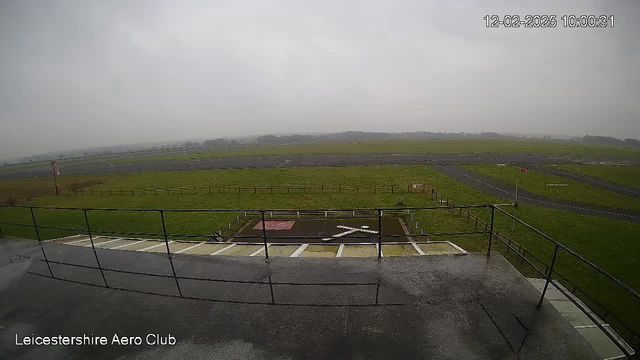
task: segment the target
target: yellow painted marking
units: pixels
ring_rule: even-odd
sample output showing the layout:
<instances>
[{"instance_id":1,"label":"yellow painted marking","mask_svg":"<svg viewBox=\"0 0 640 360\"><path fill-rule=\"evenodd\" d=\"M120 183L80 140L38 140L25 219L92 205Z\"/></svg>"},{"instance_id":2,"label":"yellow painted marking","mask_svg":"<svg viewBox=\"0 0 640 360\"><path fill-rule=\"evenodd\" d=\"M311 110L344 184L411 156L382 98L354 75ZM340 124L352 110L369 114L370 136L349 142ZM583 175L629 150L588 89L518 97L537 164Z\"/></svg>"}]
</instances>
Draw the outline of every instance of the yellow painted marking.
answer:
<instances>
[{"instance_id":1,"label":"yellow painted marking","mask_svg":"<svg viewBox=\"0 0 640 360\"><path fill-rule=\"evenodd\" d=\"M302 253L299 257L336 257L338 251L339 245L309 245Z\"/></svg>"}]
</instances>

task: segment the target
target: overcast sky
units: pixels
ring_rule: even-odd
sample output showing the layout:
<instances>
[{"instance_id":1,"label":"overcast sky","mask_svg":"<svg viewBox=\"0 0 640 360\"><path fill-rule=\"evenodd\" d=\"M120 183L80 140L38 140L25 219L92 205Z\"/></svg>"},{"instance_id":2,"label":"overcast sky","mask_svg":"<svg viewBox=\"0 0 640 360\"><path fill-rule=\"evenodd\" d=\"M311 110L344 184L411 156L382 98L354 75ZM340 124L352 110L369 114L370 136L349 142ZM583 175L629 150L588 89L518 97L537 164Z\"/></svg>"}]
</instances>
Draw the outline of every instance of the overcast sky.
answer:
<instances>
[{"instance_id":1,"label":"overcast sky","mask_svg":"<svg viewBox=\"0 0 640 360\"><path fill-rule=\"evenodd\" d=\"M362 131L403 131L502 132L605 135L640 138L640 6L638 1L532 1L527 5L511 0L487 1L366 0L216 1L90 1L4 0L0 4L0 158L92 146L269 133ZM559 18L556 29L487 29L483 17L488 14L554 14ZM614 14L615 28L579 29L564 28L560 17L565 14Z\"/></svg>"}]
</instances>

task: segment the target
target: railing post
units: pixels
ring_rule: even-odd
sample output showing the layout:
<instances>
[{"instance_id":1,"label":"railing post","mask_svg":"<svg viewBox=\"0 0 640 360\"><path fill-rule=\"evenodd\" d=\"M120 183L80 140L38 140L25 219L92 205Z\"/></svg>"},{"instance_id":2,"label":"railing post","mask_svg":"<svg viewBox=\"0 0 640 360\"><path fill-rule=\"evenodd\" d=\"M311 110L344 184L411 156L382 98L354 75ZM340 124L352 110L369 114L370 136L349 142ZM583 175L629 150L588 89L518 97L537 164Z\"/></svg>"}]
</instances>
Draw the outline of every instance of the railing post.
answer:
<instances>
[{"instance_id":1,"label":"railing post","mask_svg":"<svg viewBox=\"0 0 640 360\"><path fill-rule=\"evenodd\" d=\"M495 206L493 205L491 205L491 217L490 230L488 248L487 253L488 257L490 254L492 242L494 225Z\"/></svg>"},{"instance_id":2,"label":"railing post","mask_svg":"<svg viewBox=\"0 0 640 360\"><path fill-rule=\"evenodd\" d=\"M101 273L105 286L105 287L109 288L109 286L107 282L97 254L95 247L89 222L88 217L87 210L83 209L84 216L88 233L92 247L93 252L99 269Z\"/></svg>"},{"instance_id":3,"label":"railing post","mask_svg":"<svg viewBox=\"0 0 640 360\"><path fill-rule=\"evenodd\" d=\"M30 207L31 216L32 218L38 241L43 255L49 271L52 278L54 277L47 257L43 247L37 224L36 221L33 209L33 207Z\"/></svg>"},{"instance_id":4,"label":"railing post","mask_svg":"<svg viewBox=\"0 0 640 360\"><path fill-rule=\"evenodd\" d=\"M551 280L555 265L559 248L559 247L558 243L555 243L555 247L553 256L551 264L547 274L545 285L542 292L541 297L537 306L539 309L541 306L546 293L549 283Z\"/></svg>"},{"instance_id":5,"label":"railing post","mask_svg":"<svg viewBox=\"0 0 640 360\"><path fill-rule=\"evenodd\" d=\"M272 279L270 275L268 276L270 289L271 299L271 304L274 305L275 305L275 302L273 288Z\"/></svg>"},{"instance_id":6,"label":"railing post","mask_svg":"<svg viewBox=\"0 0 640 360\"><path fill-rule=\"evenodd\" d=\"M166 248L172 271L173 275L180 297L183 297L179 283L177 277L171 255L168 240L168 235L166 229L165 221L164 216L164 212L163 210L159 210L161 218L162 224L163 234L165 242Z\"/></svg>"},{"instance_id":7,"label":"railing post","mask_svg":"<svg viewBox=\"0 0 640 360\"><path fill-rule=\"evenodd\" d=\"M382 210L378 209L378 260L381 260L382 254Z\"/></svg>"},{"instance_id":8,"label":"railing post","mask_svg":"<svg viewBox=\"0 0 640 360\"><path fill-rule=\"evenodd\" d=\"M265 259L267 260L269 259L268 252L267 236L266 232L265 215L265 210L261 210L262 227L262 231L263 235L262 235L264 243L265 253Z\"/></svg>"}]
</instances>

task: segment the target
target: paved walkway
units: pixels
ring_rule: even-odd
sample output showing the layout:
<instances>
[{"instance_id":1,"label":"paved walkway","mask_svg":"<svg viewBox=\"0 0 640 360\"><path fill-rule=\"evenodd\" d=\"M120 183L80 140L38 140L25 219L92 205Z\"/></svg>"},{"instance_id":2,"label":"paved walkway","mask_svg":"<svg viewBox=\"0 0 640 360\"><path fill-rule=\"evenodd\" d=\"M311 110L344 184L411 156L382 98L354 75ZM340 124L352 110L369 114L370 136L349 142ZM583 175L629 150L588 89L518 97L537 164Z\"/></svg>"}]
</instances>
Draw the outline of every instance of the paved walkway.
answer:
<instances>
[{"instance_id":1,"label":"paved walkway","mask_svg":"<svg viewBox=\"0 0 640 360\"><path fill-rule=\"evenodd\" d=\"M596 353L552 305L536 309L537 292L521 274L500 255L386 257L380 261L370 258L330 259L275 258L270 262L254 257L203 257L178 254L173 259L181 293L177 289L166 254L98 249L102 265L130 273L105 272L104 280L99 271L52 264L52 279L35 241L34 247L23 259L0 267L0 359L84 359L88 358L167 359L479 359L599 359ZM31 336L81 336L86 333L106 337L111 341L114 335L146 338L147 334L171 335L177 342L172 347L143 344L139 346L15 346L16 337ZM54 261L66 261L84 265L96 264L91 248L45 243L47 256ZM136 275L132 272L145 272L168 275L169 278ZM4 241L0 240L0 254L11 255ZM218 279L214 281L196 281L188 278Z\"/></svg>"}]
</instances>

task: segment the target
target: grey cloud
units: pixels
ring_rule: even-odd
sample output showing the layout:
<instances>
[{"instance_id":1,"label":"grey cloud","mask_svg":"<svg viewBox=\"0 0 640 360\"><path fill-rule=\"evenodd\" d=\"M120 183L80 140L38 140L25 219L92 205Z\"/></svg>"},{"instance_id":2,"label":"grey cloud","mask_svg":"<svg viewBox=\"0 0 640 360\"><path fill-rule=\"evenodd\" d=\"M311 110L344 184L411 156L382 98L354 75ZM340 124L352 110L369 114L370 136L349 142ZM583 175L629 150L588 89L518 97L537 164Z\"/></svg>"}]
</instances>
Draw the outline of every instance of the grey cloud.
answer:
<instances>
[{"instance_id":1,"label":"grey cloud","mask_svg":"<svg viewBox=\"0 0 640 360\"><path fill-rule=\"evenodd\" d=\"M230 136L271 132L323 132L347 130L402 131L481 131L611 135L619 137L640 137L639 121L640 76L636 70L640 55L637 2L630 1L544 1L521 3L506 0L482 2L367 1L158 1L5 1L0 6L0 157L90 146L201 137ZM615 29L486 29L483 18L486 14L574 14L615 14Z\"/></svg>"}]
</instances>

